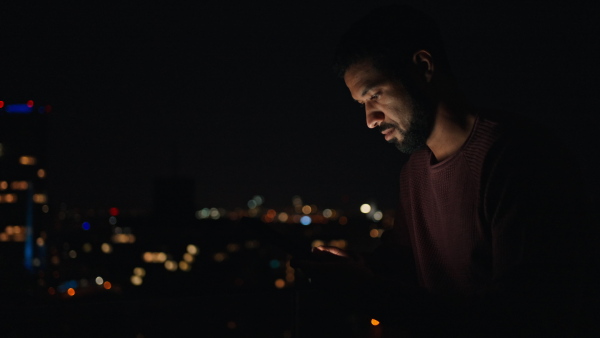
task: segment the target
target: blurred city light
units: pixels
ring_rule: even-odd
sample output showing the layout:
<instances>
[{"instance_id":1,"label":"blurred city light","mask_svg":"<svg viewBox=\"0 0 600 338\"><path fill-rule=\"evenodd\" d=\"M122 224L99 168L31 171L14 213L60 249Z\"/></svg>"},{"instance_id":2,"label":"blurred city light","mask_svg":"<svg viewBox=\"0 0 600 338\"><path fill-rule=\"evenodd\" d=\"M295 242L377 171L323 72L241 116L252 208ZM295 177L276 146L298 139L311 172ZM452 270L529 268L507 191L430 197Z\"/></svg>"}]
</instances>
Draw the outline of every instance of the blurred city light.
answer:
<instances>
[{"instance_id":1,"label":"blurred city light","mask_svg":"<svg viewBox=\"0 0 600 338\"><path fill-rule=\"evenodd\" d=\"M280 289L284 288L286 283L285 284L285 280L281 279L276 279L274 283L276 288Z\"/></svg>"},{"instance_id":2,"label":"blurred city light","mask_svg":"<svg viewBox=\"0 0 600 338\"><path fill-rule=\"evenodd\" d=\"M312 221L311 217L309 216L302 216L300 219L301 224L305 226L310 225Z\"/></svg>"},{"instance_id":3,"label":"blurred city light","mask_svg":"<svg viewBox=\"0 0 600 338\"><path fill-rule=\"evenodd\" d=\"M383 217L383 213L380 211L375 211L377 212L373 213L373 217L372 215L373 220L378 221L380 221Z\"/></svg>"},{"instance_id":4,"label":"blurred city light","mask_svg":"<svg viewBox=\"0 0 600 338\"><path fill-rule=\"evenodd\" d=\"M137 275L134 275L130 277L130 281L132 285L138 286L142 284L143 282L143 278Z\"/></svg>"},{"instance_id":5,"label":"blurred city light","mask_svg":"<svg viewBox=\"0 0 600 338\"><path fill-rule=\"evenodd\" d=\"M119 209L115 207L111 207L110 209L109 207L109 214L110 216L114 216L115 217L119 215Z\"/></svg>"},{"instance_id":6,"label":"blurred city light","mask_svg":"<svg viewBox=\"0 0 600 338\"><path fill-rule=\"evenodd\" d=\"M191 254L192 255L197 255L199 251L197 247L198 246L196 246L192 244L188 244L186 248L187 252Z\"/></svg>"},{"instance_id":7,"label":"blurred city light","mask_svg":"<svg viewBox=\"0 0 600 338\"><path fill-rule=\"evenodd\" d=\"M31 156L21 156L19 159L19 163L22 165L35 165L37 161L35 157Z\"/></svg>"},{"instance_id":8,"label":"blurred city light","mask_svg":"<svg viewBox=\"0 0 600 338\"><path fill-rule=\"evenodd\" d=\"M106 254L108 254L112 252L112 246L108 243L102 243L101 246L101 251Z\"/></svg>"},{"instance_id":9,"label":"blurred city light","mask_svg":"<svg viewBox=\"0 0 600 338\"><path fill-rule=\"evenodd\" d=\"M360 207L360 211L365 214L369 213L371 210L371 206L368 204L362 204Z\"/></svg>"}]
</instances>

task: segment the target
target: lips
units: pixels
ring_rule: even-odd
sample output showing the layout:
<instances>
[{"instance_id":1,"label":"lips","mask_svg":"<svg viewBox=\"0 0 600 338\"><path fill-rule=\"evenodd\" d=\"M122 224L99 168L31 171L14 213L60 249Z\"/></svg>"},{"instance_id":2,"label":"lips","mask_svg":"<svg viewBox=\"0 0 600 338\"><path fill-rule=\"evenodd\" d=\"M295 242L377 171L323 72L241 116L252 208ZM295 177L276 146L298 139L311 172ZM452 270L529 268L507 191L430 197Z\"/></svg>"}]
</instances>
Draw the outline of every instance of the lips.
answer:
<instances>
[{"instance_id":1,"label":"lips","mask_svg":"<svg viewBox=\"0 0 600 338\"><path fill-rule=\"evenodd\" d=\"M394 130L394 128L389 128L382 131L382 133L386 141L388 141L393 137L392 134Z\"/></svg>"}]
</instances>

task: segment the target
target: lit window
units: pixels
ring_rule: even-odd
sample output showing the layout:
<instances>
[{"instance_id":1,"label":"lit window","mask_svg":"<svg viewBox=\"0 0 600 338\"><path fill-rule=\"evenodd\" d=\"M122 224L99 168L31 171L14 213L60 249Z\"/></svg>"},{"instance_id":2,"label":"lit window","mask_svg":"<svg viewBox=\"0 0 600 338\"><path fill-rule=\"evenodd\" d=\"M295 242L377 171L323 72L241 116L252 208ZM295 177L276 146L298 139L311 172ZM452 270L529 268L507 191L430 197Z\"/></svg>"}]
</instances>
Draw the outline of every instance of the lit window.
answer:
<instances>
[{"instance_id":1,"label":"lit window","mask_svg":"<svg viewBox=\"0 0 600 338\"><path fill-rule=\"evenodd\" d=\"M21 156L19 159L19 163L22 165L35 165L36 163L36 158L32 156Z\"/></svg>"},{"instance_id":2,"label":"lit window","mask_svg":"<svg viewBox=\"0 0 600 338\"><path fill-rule=\"evenodd\" d=\"M15 194L6 194L1 197L0 198L0 202L9 203L16 203L17 201L17 195Z\"/></svg>"},{"instance_id":3,"label":"lit window","mask_svg":"<svg viewBox=\"0 0 600 338\"><path fill-rule=\"evenodd\" d=\"M33 195L33 200L34 202L39 204L43 204L47 203L47 195L45 194L39 193Z\"/></svg>"},{"instance_id":4,"label":"lit window","mask_svg":"<svg viewBox=\"0 0 600 338\"><path fill-rule=\"evenodd\" d=\"M14 190L27 190L28 188L28 183L25 181L15 181L11 182L11 189Z\"/></svg>"}]
</instances>

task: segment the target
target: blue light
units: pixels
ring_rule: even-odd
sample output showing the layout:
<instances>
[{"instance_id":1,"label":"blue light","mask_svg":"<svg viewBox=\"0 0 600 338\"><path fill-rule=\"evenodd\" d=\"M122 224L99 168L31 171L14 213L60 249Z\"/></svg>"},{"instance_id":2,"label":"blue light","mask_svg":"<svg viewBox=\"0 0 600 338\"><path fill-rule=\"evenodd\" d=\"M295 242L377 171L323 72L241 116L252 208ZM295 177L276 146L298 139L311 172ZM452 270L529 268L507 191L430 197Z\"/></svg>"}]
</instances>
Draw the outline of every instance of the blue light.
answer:
<instances>
[{"instance_id":1,"label":"blue light","mask_svg":"<svg viewBox=\"0 0 600 338\"><path fill-rule=\"evenodd\" d=\"M31 107L26 104L8 104L10 105L6 105L5 111L8 113L20 113L27 114L32 112L33 111L33 107Z\"/></svg>"},{"instance_id":2,"label":"blue light","mask_svg":"<svg viewBox=\"0 0 600 338\"><path fill-rule=\"evenodd\" d=\"M78 287L79 286L77 281L73 280L70 280L63 283L57 287L58 292L62 293L66 292L69 288L73 288L74 289Z\"/></svg>"},{"instance_id":3,"label":"blue light","mask_svg":"<svg viewBox=\"0 0 600 338\"><path fill-rule=\"evenodd\" d=\"M90 223L88 222L83 222L82 227L83 229L87 231L88 230L90 229Z\"/></svg>"},{"instance_id":4,"label":"blue light","mask_svg":"<svg viewBox=\"0 0 600 338\"><path fill-rule=\"evenodd\" d=\"M301 224L302 224L306 226L312 223L310 222L312 221L310 217L308 216L302 216L300 220Z\"/></svg>"},{"instance_id":5,"label":"blue light","mask_svg":"<svg viewBox=\"0 0 600 338\"><path fill-rule=\"evenodd\" d=\"M280 267L281 265L280 261L275 259L274 259L272 260L271 260L269 264L272 269L276 269Z\"/></svg>"}]
</instances>

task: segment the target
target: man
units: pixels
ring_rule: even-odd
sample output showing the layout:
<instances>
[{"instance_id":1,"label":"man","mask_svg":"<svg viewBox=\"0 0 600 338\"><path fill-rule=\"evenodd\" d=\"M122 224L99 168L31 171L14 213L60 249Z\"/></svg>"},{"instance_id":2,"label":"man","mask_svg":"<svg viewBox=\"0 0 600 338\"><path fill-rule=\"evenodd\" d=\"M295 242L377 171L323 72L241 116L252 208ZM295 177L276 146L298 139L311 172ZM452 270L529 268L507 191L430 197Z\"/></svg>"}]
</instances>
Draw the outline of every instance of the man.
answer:
<instances>
[{"instance_id":1,"label":"man","mask_svg":"<svg viewBox=\"0 0 600 338\"><path fill-rule=\"evenodd\" d=\"M381 247L375 253L358 255L330 247L313 248L314 260L295 260L293 265L308 275L315 286L336 292L345 303L380 320L383 327L396 329L410 336L468 337L564 336L591 332L586 311L595 307L584 307L589 285L581 276L588 268L582 238L585 234L587 202L576 161L556 135L519 117L470 106L458 90L448 63L437 26L422 13L404 6L387 6L375 10L353 25L342 38L335 55L336 69L348 88L353 99L365 108L367 127L378 129L386 140L411 157L400 173L400 203L394 228L384 234Z\"/></svg>"}]
</instances>

